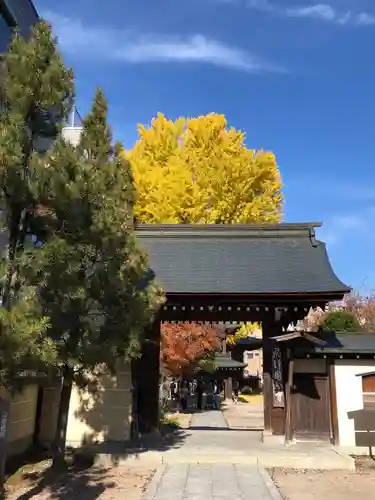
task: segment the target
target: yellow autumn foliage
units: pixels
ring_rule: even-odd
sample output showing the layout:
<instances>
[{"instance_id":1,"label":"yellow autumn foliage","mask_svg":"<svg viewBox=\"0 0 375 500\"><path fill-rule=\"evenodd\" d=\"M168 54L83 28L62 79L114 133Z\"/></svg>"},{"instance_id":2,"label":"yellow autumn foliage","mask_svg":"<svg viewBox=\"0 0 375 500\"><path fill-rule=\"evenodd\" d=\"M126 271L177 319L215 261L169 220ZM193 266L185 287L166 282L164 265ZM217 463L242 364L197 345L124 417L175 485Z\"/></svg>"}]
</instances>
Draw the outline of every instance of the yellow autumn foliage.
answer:
<instances>
[{"instance_id":1,"label":"yellow autumn foliage","mask_svg":"<svg viewBox=\"0 0 375 500\"><path fill-rule=\"evenodd\" d=\"M124 153L131 164L138 195L135 213L139 222L145 223L272 223L280 221L282 209L281 179L274 155L269 152L248 149L244 143L245 138L244 133L228 127L224 115L212 114L189 119L181 118L175 121L168 120L162 113L152 120L151 127L139 126L139 138L132 151Z\"/></svg>"},{"instance_id":2,"label":"yellow autumn foliage","mask_svg":"<svg viewBox=\"0 0 375 500\"><path fill-rule=\"evenodd\" d=\"M226 337L226 341L228 345L233 345L235 344L237 340L248 337L254 335L257 331L261 331L261 327L260 323L256 322L248 322L244 324L235 332L235 333Z\"/></svg>"}]
</instances>

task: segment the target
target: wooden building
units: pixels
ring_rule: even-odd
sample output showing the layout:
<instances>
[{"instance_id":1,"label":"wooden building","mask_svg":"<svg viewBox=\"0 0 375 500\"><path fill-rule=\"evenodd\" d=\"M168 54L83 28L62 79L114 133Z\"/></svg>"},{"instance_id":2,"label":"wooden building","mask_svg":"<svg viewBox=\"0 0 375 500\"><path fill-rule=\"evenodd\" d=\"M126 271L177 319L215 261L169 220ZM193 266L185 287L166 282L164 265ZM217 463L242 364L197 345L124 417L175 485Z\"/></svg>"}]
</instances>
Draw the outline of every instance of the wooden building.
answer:
<instances>
[{"instance_id":1,"label":"wooden building","mask_svg":"<svg viewBox=\"0 0 375 500\"><path fill-rule=\"evenodd\" d=\"M264 421L265 433L284 434L287 411L285 395L285 385L287 365L283 350L272 341L272 337L282 335L287 326L305 317L311 307L324 307L329 301L341 299L350 289L338 279L331 268L324 243L315 238L316 223L296 224L282 224L272 225L142 225L136 230L141 244L149 256L151 269L166 293L167 301L145 338L142 357L133 364L133 377L135 388L133 405L136 409L137 427L142 432L151 432L158 424L158 383L161 322L238 322L261 321L263 334L263 367Z\"/></svg>"},{"instance_id":2,"label":"wooden building","mask_svg":"<svg viewBox=\"0 0 375 500\"><path fill-rule=\"evenodd\" d=\"M296 337L292 339L290 333L276 339L276 343L283 344L287 354L289 375L286 386L286 397L289 403L286 421L286 441L310 439L325 441L348 448L375 446L375 334L355 333L340 333L326 332L312 333L296 332Z\"/></svg>"}]
</instances>

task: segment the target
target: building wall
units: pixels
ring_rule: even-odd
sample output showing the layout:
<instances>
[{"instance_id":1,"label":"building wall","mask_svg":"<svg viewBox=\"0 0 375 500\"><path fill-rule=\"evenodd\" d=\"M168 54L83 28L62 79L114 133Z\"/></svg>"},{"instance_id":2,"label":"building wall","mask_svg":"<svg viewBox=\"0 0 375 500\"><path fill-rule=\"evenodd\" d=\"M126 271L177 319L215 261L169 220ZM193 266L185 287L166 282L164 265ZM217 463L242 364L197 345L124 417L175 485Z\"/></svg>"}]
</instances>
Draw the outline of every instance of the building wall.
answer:
<instances>
[{"instance_id":1,"label":"building wall","mask_svg":"<svg viewBox=\"0 0 375 500\"><path fill-rule=\"evenodd\" d=\"M1 11L0 12L0 53L5 52L11 39L12 33L12 28L8 25L7 21Z\"/></svg>"},{"instance_id":2,"label":"building wall","mask_svg":"<svg viewBox=\"0 0 375 500\"><path fill-rule=\"evenodd\" d=\"M74 146L77 146L79 142L82 130L82 128L80 127L64 127L62 131L63 137L68 141Z\"/></svg>"},{"instance_id":3,"label":"building wall","mask_svg":"<svg viewBox=\"0 0 375 500\"><path fill-rule=\"evenodd\" d=\"M87 445L109 441L127 441L130 437L130 433L132 410L132 389L130 363L118 362L116 376L104 375L91 375L92 387L82 390L76 386L73 387L70 403L67 432L67 445L77 448L83 445ZM59 406L60 385L52 385L44 388L39 437L39 441L46 445L51 445L55 435Z\"/></svg>"},{"instance_id":4,"label":"building wall","mask_svg":"<svg viewBox=\"0 0 375 500\"><path fill-rule=\"evenodd\" d=\"M244 368L244 374L248 376L262 377L263 371L263 349L251 351L244 351L243 358L243 362L248 365Z\"/></svg>"},{"instance_id":5,"label":"building wall","mask_svg":"<svg viewBox=\"0 0 375 500\"><path fill-rule=\"evenodd\" d=\"M339 439L340 446L351 447L355 447L355 437L354 420L349 418L348 412L363 409L362 378L358 374L369 372L375 370L375 361L363 360L335 360L335 373L338 417Z\"/></svg>"},{"instance_id":6,"label":"building wall","mask_svg":"<svg viewBox=\"0 0 375 500\"><path fill-rule=\"evenodd\" d=\"M30 30L31 26L39 21L39 18L32 1L30 0L2 0L4 7L7 11L10 16L17 24L20 30L23 35L27 35Z\"/></svg>"},{"instance_id":7,"label":"building wall","mask_svg":"<svg viewBox=\"0 0 375 500\"><path fill-rule=\"evenodd\" d=\"M27 35L34 24L38 22L39 18L31 0L2 0L0 3L0 53L6 51L13 32L13 27L17 25L22 35Z\"/></svg>"},{"instance_id":8,"label":"building wall","mask_svg":"<svg viewBox=\"0 0 375 500\"><path fill-rule=\"evenodd\" d=\"M7 456L9 457L23 453L29 448L33 441L35 425L36 410L38 393L38 387L36 384L27 386L21 391L12 396L3 388L0 388L0 396L1 398L10 400L10 408L8 420L7 435Z\"/></svg>"}]
</instances>

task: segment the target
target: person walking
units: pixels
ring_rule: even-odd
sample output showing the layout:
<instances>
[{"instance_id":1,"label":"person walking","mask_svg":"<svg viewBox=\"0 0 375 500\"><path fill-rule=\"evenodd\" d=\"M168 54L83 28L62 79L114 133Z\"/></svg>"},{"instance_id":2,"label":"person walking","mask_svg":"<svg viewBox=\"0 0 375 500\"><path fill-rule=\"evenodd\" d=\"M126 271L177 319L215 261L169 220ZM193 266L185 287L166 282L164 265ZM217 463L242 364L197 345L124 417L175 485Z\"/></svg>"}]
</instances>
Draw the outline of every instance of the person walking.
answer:
<instances>
[{"instance_id":1,"label":"person walking","mask_svg":"<svg viewBox=\"0 0 375 500\"><path fill-rule=\"evenodd\" d=\"M200 378L197 382L196 388L197 404L197 408L198 410L202 410L203 389L202 385L202 381Z\"/></svg>"},{"instance_id":2,"label":"person walking","mask_svg":"<svg viewBox=\"0 0 375 500\"><path fill-rule=\"evenodd\" d=\"M180 397L181 409L184 413L187 409L188 398L189 392L189 387L187 381L184 381L181 386L181 392Z\"/></svg>"},{"instance_id":3,"label":"person walking","mask_svg":"<svg viewBox=\"0 0 375 500\"><path fill-rule=\"evenodd\" d=\"M217 381L214 381L213 384L213 403L214 409L219 410L220 408L220 390L219 385Z\"/></svg>"},{"instance_id":4,"label":"person walking","mask_svg":"<svg viewBox=\"0 0 375 500\"><path fill-rule=\"evenodd\" d=\"M170 384L170 398L173 402L176 398L176 394L177 386L174 378L173 378Z\"/></svg>"}]
</instances>

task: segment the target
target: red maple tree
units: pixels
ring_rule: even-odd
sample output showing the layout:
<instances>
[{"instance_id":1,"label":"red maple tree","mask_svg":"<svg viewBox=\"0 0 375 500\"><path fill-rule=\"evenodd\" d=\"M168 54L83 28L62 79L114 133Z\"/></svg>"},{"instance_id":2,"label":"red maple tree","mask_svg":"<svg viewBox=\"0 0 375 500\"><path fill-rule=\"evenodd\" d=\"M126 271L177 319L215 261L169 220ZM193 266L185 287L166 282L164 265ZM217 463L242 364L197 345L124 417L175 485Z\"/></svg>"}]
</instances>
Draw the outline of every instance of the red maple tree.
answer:
<instances>
[{"instance_id":1,"label":"red maple tree","mask_svg":"<svg viewBox=\"0 0 375 500\"><path fill-rule=\"evenodd\" d=\"M209 324L203 323L179 323L177 324L162 324L161 331L161 362L164 370L175 376L178 376L188 369L194 368L199 360L210 352L217 350L220 346L220 333L219 329Z\"/></svg>"}]
</instances>

